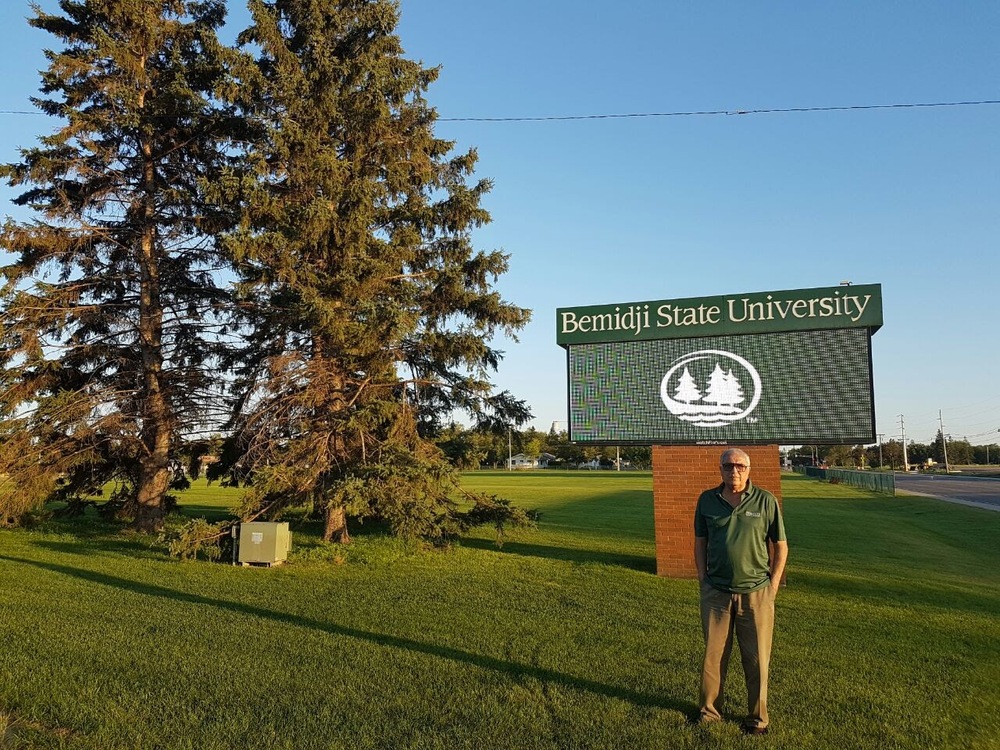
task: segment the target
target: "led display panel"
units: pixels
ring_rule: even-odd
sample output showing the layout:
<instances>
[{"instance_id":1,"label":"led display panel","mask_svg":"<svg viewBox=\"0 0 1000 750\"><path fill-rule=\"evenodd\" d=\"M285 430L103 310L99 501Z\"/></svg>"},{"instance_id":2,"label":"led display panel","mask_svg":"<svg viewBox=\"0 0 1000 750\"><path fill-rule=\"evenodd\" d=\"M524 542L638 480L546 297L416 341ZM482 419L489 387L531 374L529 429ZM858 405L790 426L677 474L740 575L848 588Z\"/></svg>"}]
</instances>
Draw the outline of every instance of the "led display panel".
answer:
<instances>
[{"instance_id":1,"label":"led display panel","mask_svg":"<svg viewBox=\"0 0 1000 750\"><path fill-rule=\"evenodd\" d=\"M581 443L634 444L840 444L873 442L875 438L870 332L866 327L827 330L789 331L743 335L586 343L568 346L570 440Z\"/></svg>"}]
</instances>

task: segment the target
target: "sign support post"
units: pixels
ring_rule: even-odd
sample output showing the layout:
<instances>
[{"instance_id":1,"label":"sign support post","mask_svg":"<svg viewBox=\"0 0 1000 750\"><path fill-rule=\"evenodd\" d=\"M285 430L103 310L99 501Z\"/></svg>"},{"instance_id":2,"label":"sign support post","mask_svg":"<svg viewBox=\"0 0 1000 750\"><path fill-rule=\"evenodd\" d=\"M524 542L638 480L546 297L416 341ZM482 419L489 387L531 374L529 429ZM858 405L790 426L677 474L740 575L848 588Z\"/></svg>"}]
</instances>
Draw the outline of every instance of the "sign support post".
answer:
<instances>
[{"instance_id":1,"label":"sign support post","mask_svg":"<svg viewBox=\"0 0 1000 750\"><path fill-rule=\"evenodd\" d=\"M657 575L678 578L693 578L697 575L694 563L694 510L700 492L720 484L719 458L727 446L674 446L654 445L652 449L654 518ZM782 499L780 476L780 458L778 445L738 446L751 457L751 482L773 493L781 506Z\"/></svg>"}]
</instances>

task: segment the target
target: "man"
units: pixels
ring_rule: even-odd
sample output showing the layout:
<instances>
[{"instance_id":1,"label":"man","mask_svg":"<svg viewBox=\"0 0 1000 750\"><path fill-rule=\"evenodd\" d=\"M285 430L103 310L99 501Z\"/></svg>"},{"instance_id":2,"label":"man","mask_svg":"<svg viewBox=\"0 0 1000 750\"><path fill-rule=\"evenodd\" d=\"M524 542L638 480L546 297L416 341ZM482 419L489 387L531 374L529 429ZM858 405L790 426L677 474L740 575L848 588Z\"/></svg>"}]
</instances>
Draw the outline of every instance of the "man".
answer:
<instances>
[{"instance_id":1,"label":"man","mask_svg":"<svg viewBox=\"0 0 1000 750\"><path fill-rule=\"evenodd\" d=\"M743 450L729 449L722 454L720 461L721 485L700 494L695 513L695 562L700 583L700 604L705 646L700 695L700 723L720 721L725 681L734 633L739 645L748 690L748 714L742 730L749 734L766 734L768 730L767 685L773 628L774 604L787 558L787 544L782 517L775 496L750 482L750 458Z\"/></svg>"}]
</instances>

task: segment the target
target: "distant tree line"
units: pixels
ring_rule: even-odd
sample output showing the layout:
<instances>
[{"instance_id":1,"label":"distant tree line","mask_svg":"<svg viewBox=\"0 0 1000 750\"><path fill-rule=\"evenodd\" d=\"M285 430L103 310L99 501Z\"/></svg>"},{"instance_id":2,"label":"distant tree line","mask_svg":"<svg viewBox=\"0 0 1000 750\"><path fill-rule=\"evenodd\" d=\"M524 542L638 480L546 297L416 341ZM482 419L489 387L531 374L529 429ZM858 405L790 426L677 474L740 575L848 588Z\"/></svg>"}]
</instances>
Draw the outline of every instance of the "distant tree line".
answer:
<instances>
[{"instance_id":1,"label":"distant tree line","mask_svg":"<svg viewBox=\"0 0 1000 750\"><path fill-rule=\"evenodd\" d=\"M547 453L550 457L549 468L576 468L583 464L596 461L602 468L615 468L615 462L620 460L623 467L647 470L651 468L651 448L647 446L624 445L620 446L608 445L596 446L580 445L570 442L568 432L554 429L544 432L531 427L521 430L515 428L481 429L465 427L454 422L438 434L437 443L454 467L464 470L487 468L506 468L509 456L519 454L535 458Z\"/></svg>"},{"instance_id":2,"label":"distant tree line","mask_svg":"<svg viewBox=\"0 0 1000 750\"><path fill-rule=\"evenodd\" d=\"M806 445L790 449L786 455L794 465L809 465L816 463L845 468L879 468L881 454L881 467L886 469L901 470L904 465L903 444L898 440L892 439L872 446L854 445ZM957 439L943 436L939 429L934 441L928 444L912 442L906 444L906 460L911 465L925 465L930 461L944 466L946 450L948 465L1000 465L1000 443L973 445L965 438Z\"/></svg>"}]
</instances>

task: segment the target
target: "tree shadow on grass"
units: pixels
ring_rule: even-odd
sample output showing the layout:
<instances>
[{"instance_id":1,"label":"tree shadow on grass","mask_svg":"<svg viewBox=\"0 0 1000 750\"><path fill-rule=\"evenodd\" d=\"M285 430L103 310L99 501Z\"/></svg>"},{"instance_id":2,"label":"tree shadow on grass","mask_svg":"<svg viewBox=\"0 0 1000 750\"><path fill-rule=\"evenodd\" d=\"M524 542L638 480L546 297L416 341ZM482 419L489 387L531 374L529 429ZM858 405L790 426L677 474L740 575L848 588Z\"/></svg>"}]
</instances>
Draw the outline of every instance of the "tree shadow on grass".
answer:
<instances>
[{"instance_id":1,"label":"tree shadow on grass","mask_svg":"<svg viewBox=\"0 0 1000 750\"><path fill-rule=\"evenodd\" d=\"M460 544L464 547L486 550L501 554L510 554L579 563L593 563L623 567L641 572L656 574L656 561L652 557L594 550L569 548L510 541L505 541L499 550L494 541L485 539L463 538Z\"/></svg>"},{"instance_id":2,"label":"tree shadow on grass","mask_svg":"<svg viewBox=\"0 0 1000 750\"><path fill-rule=\"evenodd\" d=\"M73 518L55 523L49 523L40 529L45 533L59 537L47 539L31 539L29 543L33 546L50 551L85 556L91 556L98 553L110 553L150 559L163 559L169 556L168 543L162 535L135 531L123 522L89 522L75 523Z\"/></svg>"},{"instance_id":3,"label":"tree shadow on grass","mask_svg":"<svg viewBox=\"0 0 1000 750\"><path fill-rule=\"evenodd\" d=\"M221 507L217 505L192 502L180 502L177 507L177 513L189 519L196 519L201 518L213 523L228 521L237 520L232 508L226 507Z\"/></svg>"},{"instance_id":4,"label":"tree shadow on grass","mask_svg":"<svg viewBox=\"0 0 1000 750\"><path fill-rule=\"evenodd\" d=\"M31 539L30 544L35 547L53 552L84 556L92 556L98 553L118 554L135 558L164 560L171 557L167 542L155 534L145 534L129 530L124 524L101 521L90 521L78 524L72 519L48 524L44 530L49 533L61 535L56 539ZM296 551L331 547L330 543L321 541L323 526L322 521L293 515L285 518L289 523L294 539ZM362 523L351 519L348 524L352 538L379 537L393 536L387 524L379 522ZM233 550L228 535L221 539L222 553L215 561L227 565L232 563ZM202 555L197 559L207 559Z\"/></svg>"},{"instance_id":5,"label":"tree shadow on grass","mask_svg":"<svg viewBox=\"0 0 1000 750\"><path fill-rule=\"evenodd\" d=\"M325 622L233 601L228 601L174 590L164 587L56 564L0 555L0 560L31 566L84 580L94 584L116 588L147 596L205 606L303 628L307 628L332 635L356 639L386 647L410 651L466 664L506 675L514 679L533 679L628 702L636 706L673 710L690 717L697 709L692 702L652 695L627 688L604 684L590 679L573 676L549 669L468 652L456 648Z\"/></svg>"},{"instance_id":6,"label":"tree shadow on grass","mask_svg":"<svg viewBox=\"0 0 1000 750\"><path fill-rule=\"evenodd\" d=\"M125 555L135 558L151 558L162 559L164 555L162 545L155 544L152 538L138 535L132 536L108 536L100 534L79 534L71 541L63 539L51 540L40 539L31 541L32 546L51 551L84 556L93 556L99 553L108 553Z\"/></svg>"}]
</instances>

